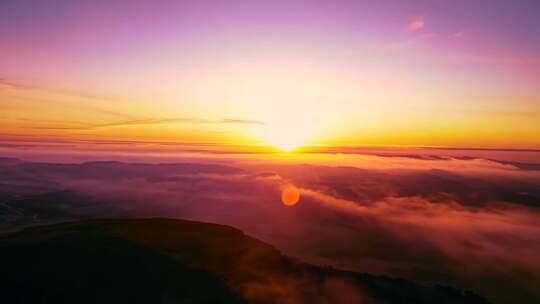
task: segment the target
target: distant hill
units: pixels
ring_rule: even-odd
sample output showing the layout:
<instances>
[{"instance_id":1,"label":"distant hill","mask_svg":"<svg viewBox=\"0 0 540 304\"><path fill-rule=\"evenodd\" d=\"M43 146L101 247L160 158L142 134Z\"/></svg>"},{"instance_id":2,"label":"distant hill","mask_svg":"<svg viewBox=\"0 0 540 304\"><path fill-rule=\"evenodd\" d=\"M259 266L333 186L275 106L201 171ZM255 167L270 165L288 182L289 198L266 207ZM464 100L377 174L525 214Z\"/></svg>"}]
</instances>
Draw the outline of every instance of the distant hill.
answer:
<instances>
[{"instance_id":1,"label":"distant hill","mask_svg":"<svg viewBox=\"0 0 540 304\"><path fill-rule=\"evenodd\" d=\"M3 303L289 303L466 303L487 303L484 299L472 293L441 286L426 287L404 280L340 271L329 268L312 266L287 257L271 246L246 235L238 230L227 226L171 219L130 219L126 220L92 220L34 227L15 232L5 232L0 235L0 297Z\"/></svg>"}]
</instances>

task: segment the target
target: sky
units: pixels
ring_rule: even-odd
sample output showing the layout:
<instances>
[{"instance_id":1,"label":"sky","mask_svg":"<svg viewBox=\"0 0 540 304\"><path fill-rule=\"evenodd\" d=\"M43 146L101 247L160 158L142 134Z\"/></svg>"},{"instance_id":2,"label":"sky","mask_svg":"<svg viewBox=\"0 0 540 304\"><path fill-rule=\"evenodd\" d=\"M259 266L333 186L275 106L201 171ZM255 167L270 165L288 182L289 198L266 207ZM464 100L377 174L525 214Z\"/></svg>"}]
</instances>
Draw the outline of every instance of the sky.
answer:
<instances>
[{"instance_id":1,"label":"sky","mask_svg":"<svg viewBox=\"0 0 540 304\"><path fill-rule=\"evenodd\" d=\"M165 142L249 146L269 146L287 150L306 145L341 146L430 146L480 148L540 148L540 34L540 3L536 1L242 1L59 1L7 1L0 2L0 140L11 144L30 141L53 144L79 141Z\"/></svg>"}]
</instances>

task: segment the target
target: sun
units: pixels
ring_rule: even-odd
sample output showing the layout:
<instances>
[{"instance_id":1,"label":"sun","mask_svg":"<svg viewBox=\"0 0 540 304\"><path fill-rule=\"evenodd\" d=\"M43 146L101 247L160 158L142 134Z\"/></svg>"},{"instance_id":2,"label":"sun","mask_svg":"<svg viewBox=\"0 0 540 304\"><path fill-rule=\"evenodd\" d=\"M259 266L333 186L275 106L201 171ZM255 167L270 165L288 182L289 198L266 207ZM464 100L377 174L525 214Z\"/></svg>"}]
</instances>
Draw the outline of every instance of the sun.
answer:
<instances>
[{"instance_id":1,"label":"sun","mask_svg":"<svg viewBox=\"0 0 540 304\"><path fill-rule=\"evenodd\" d=\"M307 144L308 139L297 132L293 130L279 129L277 130L269 130L265 137L265 141L270 145L279 149L284 152L291 152L300 147Z\"/></svg>"},{"instance_id":2,"label":"sun","mask_svg":"<svg viewBox=\"0 0 540 304\"><path fill-rule=\"evenodd\" d=\"M283 152L291 152L298 148L299 147L303 145L299 143L294 141L291 141L285 138L282 139L274 140L270 142L269 143L269 144Z\"/></svg>"},{"instance_id":3,"label":"sun","mask_svg":"<svg viewBox=\"0 0 540 304\"><path fill-rule=\"evenodd\" d=\"M295 149L299 147L299 146L293 143L290 143L285 142L281 143L278 143L274 144L275 147L284 152L291 152L295 150Z\"/></svg>"},{"instance_id":4,"label":"sun","mask_svg":"<svg viewBox=\"0 0 540 304\"><path fill-rule=\"evenodd\" d=\"M242 110L247 114L241 116L251 117L262 123L250 127L249 131L258 143L274 147L283 152L291 152L300 147L321 143L330 134L329 130L334 129L333 126L339 116L335 107L319 102L323 93L316 90L320 85L295 78L290 78L280 72L279 77L269 79L256 85L248 86L251 91L245 93L243 99L259 101L246 104L246 109ZM321 94L313 94L314 90Z\"/></svg>"},{"instance_id":5,"label":"sun","mask_svg":"<svg viewBox=\"0 0 540 304\"><path fill-rule=\"evenodd\" d=\"M297 123L295 124L279 124L269 125L265 130L263 137L265 142L271 146L275 147L284 152L290 152L300 147L308 144L311 136L308 128Z\"/></svg>"}]
</instances>

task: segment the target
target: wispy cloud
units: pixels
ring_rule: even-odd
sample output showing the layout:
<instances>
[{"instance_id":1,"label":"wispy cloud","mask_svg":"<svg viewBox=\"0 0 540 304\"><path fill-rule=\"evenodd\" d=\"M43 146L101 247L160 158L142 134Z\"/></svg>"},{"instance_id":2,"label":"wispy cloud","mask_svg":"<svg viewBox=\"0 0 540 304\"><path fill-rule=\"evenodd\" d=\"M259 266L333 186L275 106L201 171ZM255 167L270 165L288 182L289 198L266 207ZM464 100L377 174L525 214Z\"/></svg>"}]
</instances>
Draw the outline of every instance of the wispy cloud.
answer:
<instances>
[{"instance_id":1,"label":"wispy cloud","mask_svg":"<svg viewBox=\"0 0 540 304\"><path fill-rule=\"evenodd\" d=\"M33 87L26 85L11 81L5 78L1 78L0 76L0 86L4 86L16 88L23 89L30 89Z\"/></svg>"},{"instance_id":2,"label":"wispy cloud","mask_svg":"<svg viewBox=\"0 0 540 304\"><path fill-rule=\"evenodd\" d=\"M187 118L157 118L155 119L145 119L133 120L101 124L95 125L91 127L94 128L112 127L121 126L126 126L147 125L170 124L263 124L263 122L252 120L231 118L221 119L217 119Z\"/></svg>"},{"instance_id":3,"label":"wispy cloud","mask_svg":"<svg viewBox=\"0 0 540 304\"><path fill-rule=\"evenodd\" d=\"M12 89L16 91L15 93L6 92L1 98L12 98L18 101L24 101L28 103L46 104L54 104L55 106L62 107L62 111L70 110L85 111L109 117L113 117L127 119L133 119L133 115L111 109L108 105L113 104L113 100L103 97L94 96L89 94L61 89L56 89L39 86L5 78L0 78L0 93L6 89ZM40 93L39 97L26 95L29 92ZM94 102L99 101L103 105L97 106Z\"/></svg>"},{"instance_id":4,"label":"wispy cloud","mask_svg":"<svg viewBox=\"0 0 540 304\"><path fill-rule=\"evenodd\" d=\"M15 81L6 78L0 77L0 90L3 87L13 88L22 91L36 91L51 95L53 97L15 96L16 100L24 100L28 102L51 103L61 106L63 111L67 109L74 109L107 116L111 122L100 123L79 121L20 118L17 120L25 123L19 128L24 129L49 130L92 130L113 127L140 126L174 124L228 124L251 125L263 125L263 122L251 119L235 118L208 119L196 117L162 118L142 117L119 111L110 110L107 106L113 102L110 100L78 92L74 93L69 91L44 88ZM89 100L94 101L98 100L106 103L102 106L97 106L92 103L84 102ZM64 97L74 97L80 102L74 103ZM112 116L119 119L111 121ZM63 98L57 99L57 95Z\"/></svg>"},{"instance_id":5,"label":"wispy cloud","mask_svg":"<svg viewBox=\"0 0 540 304\"><path fill-rule=\"evenodd\" d=\"M52 130L93 130L103 128L114 127L137 126L172 124L238 124L259 125L263 125L263 122L255 120L231 118L219 119L186 118L153 118L149 119L137 119L106 123L98 124L77 123L74 126L71 122L64 124L60 122L56 125L48 125L25 127L23 127L29 129ZM49 123L44 121L33 121L36 123Z\"/></svg>"}]
</instances>

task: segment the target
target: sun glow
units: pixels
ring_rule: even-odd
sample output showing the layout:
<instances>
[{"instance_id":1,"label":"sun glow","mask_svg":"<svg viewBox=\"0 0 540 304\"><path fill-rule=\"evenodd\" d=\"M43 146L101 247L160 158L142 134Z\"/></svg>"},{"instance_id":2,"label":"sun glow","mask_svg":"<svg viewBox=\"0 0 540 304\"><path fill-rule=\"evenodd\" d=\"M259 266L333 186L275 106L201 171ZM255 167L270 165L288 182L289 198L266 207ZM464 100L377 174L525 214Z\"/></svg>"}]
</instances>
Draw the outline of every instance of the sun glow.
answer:
<instances>
[{"instance_id":1,"label":"sun glow","mask_svg":"<svg viewBox=\"0 0 540 304\"><path fill-rule=\"evenodd\" d=\"M289 152L301 146L308 144L310 140L310 134L308 126L303 126L299 124L278 124L273 126L268 126L264 131L263 137L265 142L270 145L275 147L285 152Z\"/></svg>"},{"instance_id":2,"label":"sun glow","mask_svg":"<svg viewBox=\"0 0 540 304\"><path fill-rule=\"evenodd\" d=\"M257 126L256 137L265 144L275 147L284 152L290 152L300 147L317 143L321 138L325 128L332 119L330 115L327 116L324 110L315 109L306 101L299 99L295 99L294 102L284 103L286 102L276 103L276 107L262 107L258 110L264 114L254 115L262 120L265 125Z\"/></svg>"},{"instance_id":3,"label":"sun glow","mask_svg":"<svg viewBox=\"0 0 540 304\"><path fill-rule=\"evenodd\" d=\"M273 146L284 152L291 152L295 150L295 149L299 147L300 146L293 143L283 142L280 143L277 143L273 144Z\"/></svg>"}]
</instances>

